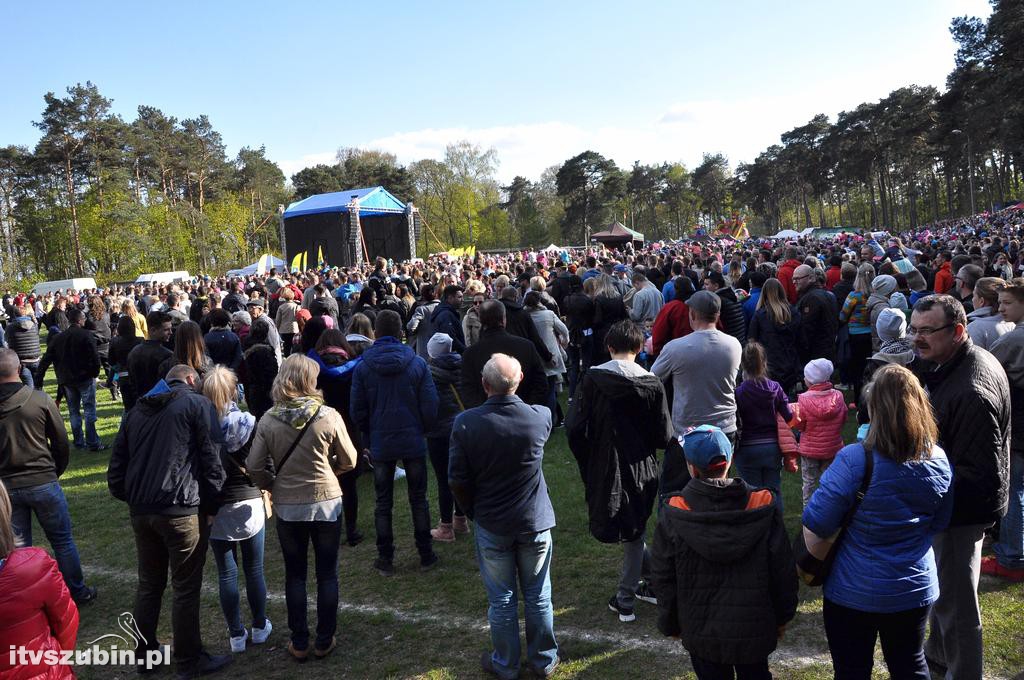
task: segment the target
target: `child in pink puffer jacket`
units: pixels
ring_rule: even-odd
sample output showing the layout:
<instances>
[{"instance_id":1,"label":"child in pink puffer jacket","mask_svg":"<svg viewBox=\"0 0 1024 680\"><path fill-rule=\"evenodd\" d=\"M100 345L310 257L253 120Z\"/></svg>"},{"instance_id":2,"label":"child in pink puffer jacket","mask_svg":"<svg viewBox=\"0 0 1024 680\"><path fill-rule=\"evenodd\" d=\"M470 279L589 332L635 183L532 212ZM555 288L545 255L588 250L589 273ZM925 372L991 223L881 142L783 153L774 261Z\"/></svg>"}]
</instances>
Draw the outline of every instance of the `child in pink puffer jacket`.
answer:
<instances>
[{"instance_id":1,"label":"child in pink puffer jacket","mask_svg":"<svg viewBox=\"0 0 1024 680\"><path fill-rule=\"evenodd\" d=\"M804 379L809 389L798 396L795 428L803 432L799 444L801 464L803 502L805 506L817 488L821 475L829 466L837 453L843 446L842 431L847 415L847 407L842 393L834 388L830 380L834 365L827 359L819 358L811 361L804 367Z\"/></svg>"}]
</instances>

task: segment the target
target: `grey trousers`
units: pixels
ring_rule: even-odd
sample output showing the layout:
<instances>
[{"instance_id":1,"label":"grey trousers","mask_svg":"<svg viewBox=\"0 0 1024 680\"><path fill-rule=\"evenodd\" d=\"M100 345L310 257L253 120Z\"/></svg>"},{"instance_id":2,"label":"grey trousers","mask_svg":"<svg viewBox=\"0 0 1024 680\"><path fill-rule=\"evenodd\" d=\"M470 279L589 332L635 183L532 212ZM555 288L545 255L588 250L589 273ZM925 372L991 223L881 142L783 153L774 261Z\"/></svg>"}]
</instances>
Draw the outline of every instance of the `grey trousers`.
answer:
<instances>
[{"instance_id":1,"label":"grey trousers","mask_svg":"<svg viewBox=\"0 0 1024 680\"><path fill-rule=\"evenodd\" d=\"M820 479L822 475L832 463L835 459L818 459L805 457L801 457L800 462L800 467L802 479L802 495L804 507L808 504L814 492L818 487Z\"/></svg>"},{"instance_id":2,"label":"grey trousers","mask_svg":"<svg viewBox=\"0 0 1024 680\"><path fill-rule=\"evenodd\" d=\"M624 554L623 565L617 592L617 602L624 607L633 607L635 603L635 596L639 582L642 578L646 578L650 571L649 552L645 543L645 534L634 540L622 543Z\"/></svg>"},{"instance_id":3,"label":"grey trousers","mask_svg":"<svg viewBox=\"0 0 1024 680\"><path fill-rule=\"evenodd\" d=\"M929 622L931 633L925 645L926 658L947 668L946 680L981 680L983 667L982 630L978 592L982 544L985 531L989 524L952 527L934 537L933 544L937 566L940 596L933 606Z\"/></svg>"}]
</instances>

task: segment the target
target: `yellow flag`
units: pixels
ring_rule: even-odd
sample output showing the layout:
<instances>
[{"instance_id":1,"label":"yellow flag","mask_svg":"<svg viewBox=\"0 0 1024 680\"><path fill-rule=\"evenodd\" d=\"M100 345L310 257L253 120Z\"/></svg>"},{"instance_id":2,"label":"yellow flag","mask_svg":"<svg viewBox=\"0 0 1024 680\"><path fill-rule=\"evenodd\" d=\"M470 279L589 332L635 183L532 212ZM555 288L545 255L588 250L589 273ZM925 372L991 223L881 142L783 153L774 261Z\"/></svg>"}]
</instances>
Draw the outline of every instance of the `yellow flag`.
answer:
<instances>
[{"instance_id":1,"label":"yellow flag","mask_svg":"<svg viewBox=\"0 0 1024 680\"><path fill-rule=\"evenodd\" d=\"M317 263L318 267L324 265L325 261L322 250L322 246L318 246L318 254Z\"/></svg>"},{"instance_id":2,"label":"yellow flag","mask_svg":"<svg viewBox=\"0 0 1024 680\"><path fill-rule=\"evenodd\" d=\"M270 257L272 257L268 254L263 254L260 258L258 262L257 270L257 274L262 275L269 271Z\"/></svg>"},{"instance_id":3,"label":"yellow flag","mask_svg":"<svg viewBox=\"0 0 1024 680\"><path fill-rule=\"evenodd\" d=\"M297 253L293 259L291 265L291 270L302 270L302 259L303 253Z\"/></svg>"}]
</instances>

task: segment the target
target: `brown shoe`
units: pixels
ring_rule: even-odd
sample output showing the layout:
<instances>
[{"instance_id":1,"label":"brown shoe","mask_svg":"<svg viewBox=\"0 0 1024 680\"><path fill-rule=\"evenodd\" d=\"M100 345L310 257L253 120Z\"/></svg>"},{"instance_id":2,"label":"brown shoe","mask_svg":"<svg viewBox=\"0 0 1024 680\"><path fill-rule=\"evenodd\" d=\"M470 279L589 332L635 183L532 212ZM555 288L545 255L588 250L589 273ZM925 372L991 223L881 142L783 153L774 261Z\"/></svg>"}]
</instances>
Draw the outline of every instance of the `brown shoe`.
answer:
<instances>
[{"instance_id":1,"label":"brown shoe","mask_svg":"<svg viewBox=\"0 0 1024 680\"><path fill-rule=\"evenodd\" d=\"M455 534L451 523L443 523L439 523L438 527L430 530L430 534L435 541L444 542L455 542Z\"/></svg>"},{"instance_id":2,"label":"brown shoe","mask_svg":"<svg viewBox=\"0 0 1024 680\"><path fill-rule=\"evenodd\" d=\"M295 648L293 642L289 641L287 648L288 653L298 662L303 662L307 659L309 652L308 648L304 650L299 650Z\"/></svg>"},{"instance_id":3,"label":"brown shoe","mask_svg":"<svg viewBox=\"0 0 1024 680\"><path fill-rule=\"evenodd\" d=\"M316 658L321 659L326 657L335 649L337 645L337 641L336 636L332 636L332 638L329 646L324 649L314 648L313 652Z\"/></svg>"},{"instance_id":4,"label":"brown shoe","mask_svg":"<svg viewBox=\"0 0 1024 680\"><path fill-rule=\"evenodd\" d=\"M453 520L453 529L456 534L465 534L470 533L470 525L466 516L454 515Z\"/></svg>"}]
</instances>

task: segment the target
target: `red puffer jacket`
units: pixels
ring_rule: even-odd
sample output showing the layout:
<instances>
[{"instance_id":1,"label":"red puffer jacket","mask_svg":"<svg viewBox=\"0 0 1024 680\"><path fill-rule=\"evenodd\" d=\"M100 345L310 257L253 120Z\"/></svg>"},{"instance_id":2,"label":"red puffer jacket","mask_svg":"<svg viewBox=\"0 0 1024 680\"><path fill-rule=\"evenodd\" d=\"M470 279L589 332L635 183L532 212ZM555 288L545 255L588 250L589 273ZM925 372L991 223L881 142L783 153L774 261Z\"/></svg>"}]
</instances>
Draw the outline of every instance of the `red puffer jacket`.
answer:
<instances>
[{"instance_id":1,"label":"red puffer jacket","mask_svg":"<svg viewBox=\"0 0 1024 680\"><path fill-rule=\"evenodd\" d=\"M0 663L0 680L54 680L75 677L71 665L11 665L10 648L14 646L36 651L74 649L79 625L79 614L54 560L40 547L29 547L13 550L0 569Z\"/></svg>"},{"instance_id":2,"label":"red puffer jacket","mask_svg":"<svg viewBox=\"0 0 1024 680\"><path fill-rule=\"evenodd\" d=\"M811 386L808 391L798 395L798 420L795 427L803 432L799 444L800 456L817 459L832 459L843 446L842 431L847 415L847 407L842 393L834 389L831 383L827 382Z\"/></svg>"}]
</instances>

